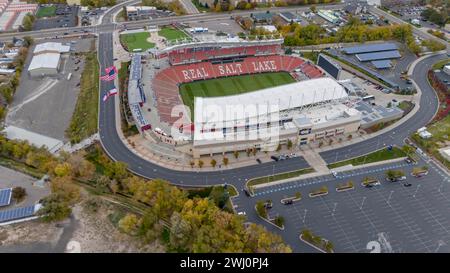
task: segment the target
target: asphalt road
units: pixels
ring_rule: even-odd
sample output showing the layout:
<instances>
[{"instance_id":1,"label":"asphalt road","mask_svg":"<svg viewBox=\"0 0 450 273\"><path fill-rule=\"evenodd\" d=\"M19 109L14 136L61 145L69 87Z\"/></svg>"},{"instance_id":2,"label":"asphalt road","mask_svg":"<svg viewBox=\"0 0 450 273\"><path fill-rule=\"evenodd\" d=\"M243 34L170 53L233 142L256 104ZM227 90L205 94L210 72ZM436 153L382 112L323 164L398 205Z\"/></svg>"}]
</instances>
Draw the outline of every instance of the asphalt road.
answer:
<instances>
[{"instance_id":1,"label":"asphalt road","mask_svg":"<svg viewBox=\"0 0 450 273\"><path fill-rule=\"evenodd\" d=\"M433 117L438 107L438 99L434 91L427 81L427 72L432 66L436 62L445 58L445 54L441 54L426 59L417 64L412 74L412 78L423 92L420 101L420 107L416 114L406 121L394 129L376 137L351 145L341 148L320 153L321 157L328 163L331 163L351 158L368 153L388 145L403 145L403 140L418 129L426 125Z\"/></svg>"}]
</instances>

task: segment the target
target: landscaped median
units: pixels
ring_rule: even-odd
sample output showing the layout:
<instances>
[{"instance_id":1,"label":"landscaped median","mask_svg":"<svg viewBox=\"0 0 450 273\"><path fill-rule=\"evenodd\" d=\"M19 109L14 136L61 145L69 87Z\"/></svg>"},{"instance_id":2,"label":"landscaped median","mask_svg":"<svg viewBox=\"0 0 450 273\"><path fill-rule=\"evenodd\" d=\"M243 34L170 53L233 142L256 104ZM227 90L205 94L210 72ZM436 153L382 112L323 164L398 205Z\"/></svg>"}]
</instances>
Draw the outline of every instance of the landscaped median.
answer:
<instances>
[{"instance_id":1,"label":"landscaped median","mask_svg":"<svg viewBox=\"0 0 450 273\"><path fill-rule=\"evenodd\" d=\"M336 190L337 192L341 192L345 191L352 190L354 189L354 185L352 181L349 181L345 183L341 183L337 185Z\"/></svg>"},{"instance_id":2,"label":"landscaped median","mask_svg":"<svg viewBox=\"0 0 450 273\"><path fill-rule=\"evenodd\" d=\"M333 244L329 241L314 234L309 230L306 229L301 231L299 238L300 240L323 253L334 253L334 248Z\"/></svg>"},{"instance_id":3,"label":"landscaped median","mask_svg":"<svg viewBox=\"0 0 450 273\"><path fill-rule=\"evenodd\" d=\"M378 180L378 179L371 177L365 177L362 182L361 185L364 186L372 185L380 183Z\"/></svg>"},{"instance_id":4,"label":"landscaped median","mask_svg":"<svg viewBox=\"0 0 450 273\"><path fill-rule=\"evenodd\" d=\"M320 196L327 195L328 193L328 188L326 186L322 186L321 188L314 190L309 193L309 197L312 198Z\"/></svg>"},{"instance_id":5,"label":"landscaped median","mask_svg":"<svg viewBox=\"0 0 450 273\"><path fill-rule=\"evenodd\" d=\"M424 176L428 174L428 167L426 166L421 166L423 167L419 167L413 168L411 175L416 177L420 177Z\"/></svg>"},{"instance_id":6,"label":"landscaped median","mask_svg":"<svg viewBox=\"0 0 450 273\"><path fill-rule=\"evenodd\" d=\"M408 156L403 150L395 146L391 148L393 149L384 148L368 154L358 157L353 158L351 159L328 164L328 168L332 169L348 165L356 166L361 165L377 162L395 159L400 158Z\"/></svg>"},{"instance_id":7,"label":"landscaped median","mask_svg":"<svg viewBox=\"0 0 450 273\"><path fill-rule=\"evenodd\" d=\"M254 186L258 185L272 182L297 177L301 175L308 174L314 172L314 168L304 168L306 169L302 169L294 171L282 173L277 174L268 176L254 178L247 181L246 185L249 190L252 195Z\"/></svg>"},{"instance_id":8,"label":"landscaped median","mask_svg":"<svg viewBox=\"0 0 450 273\"><path fill-rule=\"evenodd\" d=\"M301 199L301 194L300 192L296 192L295 196L291 197L284 198L280 200L281 203L286 205L288 204L292 204L294 202L300 201Z\"/></svg>"},{"instance_id":9,"label":"landscaped median","mask_svg":"<svg viewBox=\"0 0 450 273\"><path fill-rule=\"evenodd\" d=\"M268 208L269 210L272 206L272 201L270 200L263 201L261 200L256 203L255 208L257 214L260 218L282 230L284 230L284 218L281 216L277 216L274 218L270 218L268 212Z\"/></svg>"}]
</instances>

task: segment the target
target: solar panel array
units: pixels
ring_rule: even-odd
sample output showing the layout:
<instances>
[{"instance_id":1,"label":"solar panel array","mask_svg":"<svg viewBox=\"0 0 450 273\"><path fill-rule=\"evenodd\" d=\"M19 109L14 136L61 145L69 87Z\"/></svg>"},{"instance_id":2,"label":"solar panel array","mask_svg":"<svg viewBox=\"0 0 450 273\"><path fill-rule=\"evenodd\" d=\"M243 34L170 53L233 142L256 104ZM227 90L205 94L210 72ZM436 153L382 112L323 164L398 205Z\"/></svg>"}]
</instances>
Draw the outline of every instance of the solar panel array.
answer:
<instances>
[{"instance_id":1,"label":"solar panel array","mask_svg":"<svg viewBox=\"0 0 450 273\"><path fill-rule=\"evenodd\" d=\"M11 200L12 190L11 188L6 188L8 189L0 189L0 207L9 205Z\"/></svg>"},{"instance_id":2,"label":"solar panel array","mask_svg":"<svg viewBox=\"0 0 450 273\"><path fill-rule=\"evenodd\" d=\"M31 206L24 207L11 209L2 211L0 211L0 223L5 222L21 219L33 216L35 211L35 205L31 205Z\"/></svg>"},{"instance_id":3,"label":"solar panel array","mask_svg":"<svg viewBox=\"0 0 450 273\"><path fill-rule=\"evenodd\" d=\"M382 43L380 44L376 44L357 46L344 48L343 51L347 54L358 54L372 52L376 52L394 50L398 49L396 44L392 43Z\"/></svg>"},{"instance_id":4,"label":"solar panel array","mask_svg":"<svg viewBox=\"0 0 450 273\"><path fill-rule=\"evenodd\" d=\"M357 59L362 62L376 60L392 59L396 58L400 58L401 56L400 52L397 50L393 50L391 51L387 51L368 53L360 54L356 54Z\"/></svg>"},{"instance_id":5,"label":"solar panel array","mask_svg":"<svg viewBox=\"0 0 450 273\"><path fill-rule=\"evenodd\" d=\"M375 61L371 61L372 65L376 68L378 69L382 69L391 68L392 66L391 61L389 60L373 60Z\"/></svg>"}]
</instances>

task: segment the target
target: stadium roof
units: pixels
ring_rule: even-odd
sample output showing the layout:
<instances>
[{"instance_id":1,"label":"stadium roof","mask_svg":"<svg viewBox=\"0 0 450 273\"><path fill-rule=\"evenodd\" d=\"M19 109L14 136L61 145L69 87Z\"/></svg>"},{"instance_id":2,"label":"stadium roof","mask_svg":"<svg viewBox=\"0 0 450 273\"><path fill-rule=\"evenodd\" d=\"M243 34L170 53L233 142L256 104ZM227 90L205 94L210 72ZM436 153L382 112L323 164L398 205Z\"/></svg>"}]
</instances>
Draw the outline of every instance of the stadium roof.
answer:
<instances>
[{"instance_id":1,"label":"stadium roof","mask_svg":"<svg viewBox=\"0 0 450 273\"><path fill-rule=\"evenodd\" d=\"M241 106L247 107L253 105L257 107L269 107L268 112L264 113L259 113L259 116L295 108L327 101L347 98L348 95L343 87L331 78L318 78L284 85L236 95L217 97L195 97L194 112L195 124L202 123L213 123L217 122L242 120L250 116L255 117L252 113L241 113L246 116L241 116L225 117L218 115L208 119L203 116L207 116L210 110L218 110L225 114L230 107Z\"/></svg>"},{"instance_id":2,"label":"stadium roof","mask_svg":"<svg viewBox=\"0 0 450 273\"><path fill-rule=\"evenodd\" d=\"M357 54L356 56L358 60L362 62L375 60L392 59L396 58L400 58L401 56L400 52L398 50L395 50L391 51L375 52L371 53Z\"/></svg>"},{"instance_id":3,"label":"stadium roof","mask_svg":"<svg viewBox=\"0 0 450 273\"><path fill-rule=\"evenodd\" d=\"M33 57L31 62L28 68L28 72L36 69L44 68L48 68L57 69L58 67L59 62L60 58L60 54L58 53L42 53L44 54L40 54Z\"/></svg>"},{"instance_id":4,"label":"stadium roof","mask_svg":"<svg viewBox=\"0 0 450 273\"><path fill-rule=\"evenodd\" d=\"M375 68L380 69L391 68L392 65L390 60L376 60L371 62L372 64Z\"/></svg>"},{"instance_id":5,"label":"stadium roof","mask_svg":"<svg viewBox=\"0 0 450 273\"><path fill-rule=\"evenodd\" d=\"M51 42L46 42L48 43L37 44L33 52L34 54L38 54L49 51L60 53L70 52L70 46L63 45L62 43Z\"/></svg>"},{"instance_id":6,"label":"stadium roof","mask_svg":"<svg viewBox=\"0 0 450 273\"><path fill-rule=\"evenodd\" d=\"M12 188L7 188L5 189L0 189L0 207L9 205L11 200L12 192Z\"/></svg>"},{"instance_id":7,"label":"stadium roof","mask_svg":"<svg viewBox=\"0 0 450 273\"><path fill-rule=\"evenodd\" d=\"M355 54L372 52L376 52L394 50L398 49L397 45L393 43L382 43L378 44L374 44L357 46L351 47L343 48L343 52L347 54Z\"/></svg>"}]
</instances>

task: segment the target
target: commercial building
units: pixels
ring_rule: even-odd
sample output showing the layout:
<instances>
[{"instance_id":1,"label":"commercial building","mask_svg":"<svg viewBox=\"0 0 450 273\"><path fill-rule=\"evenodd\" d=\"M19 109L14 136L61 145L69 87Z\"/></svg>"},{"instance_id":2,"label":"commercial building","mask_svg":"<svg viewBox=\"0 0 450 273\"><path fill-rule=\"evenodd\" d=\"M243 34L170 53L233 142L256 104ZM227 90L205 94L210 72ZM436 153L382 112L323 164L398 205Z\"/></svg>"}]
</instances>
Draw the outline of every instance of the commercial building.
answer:
<instances>
[{"instance_id":1,"label":"commercial building","mask_svg":"<svg viewBox=\"0 0 450 273\"><path fill-rule=\"evenodd\" d=\"M290 141L295 145L305 145L311 142L354 132L359 129L361 121L361 113L357 110L342 104L348 98L348 94L343 87L331 78L318 78L242 94L229 96L208 98L196 97L195 103L193 155L196 159L202 155L209 155L234 151L240 151L252 148L263 150L275 150L279 143L284 144Z\"/></svg>"},{"instance_id":2,"label":"commercial building","mask_svg":"<svg viewBox=\"0 0 450 273\"><path fill-rule=\"evenodd\" d=\"M30 76L41 76L54 75L58 74L59 69L60 65L61 54L66 53L70 51L70 46L67 46L60 43L50 42L36 45L36 46L33 52L33 57L29 66L28 69Z\"/></svg>"},{"instance_id":3,"label":"commercial building","mask_svg":"<svg viewBox=\"0 0 450 273\"><path fill-rule=\"evenodd\" d=\"M337 24L339 22L339 18L333 14L333 12L329 10L319 10L317 14L324 19L329 22L333 24Z\"/></svg>"},{"instance_id":4,"label":"commercial building","mask_svg":"<svg viewBox=\"0 0 450 273\"><path fill-rule=\"evenodd\" d=\"M156 7L148 6L126 6L125 10L126 10L127 19L130 21L132 20L136 20L149 19L153 14L154 16L157 10Z\"/></svg>"}]
</instances>

